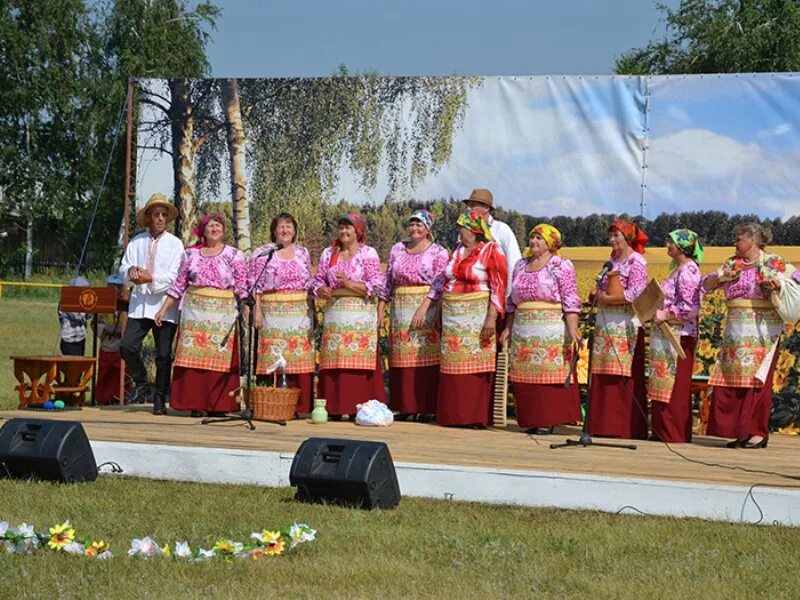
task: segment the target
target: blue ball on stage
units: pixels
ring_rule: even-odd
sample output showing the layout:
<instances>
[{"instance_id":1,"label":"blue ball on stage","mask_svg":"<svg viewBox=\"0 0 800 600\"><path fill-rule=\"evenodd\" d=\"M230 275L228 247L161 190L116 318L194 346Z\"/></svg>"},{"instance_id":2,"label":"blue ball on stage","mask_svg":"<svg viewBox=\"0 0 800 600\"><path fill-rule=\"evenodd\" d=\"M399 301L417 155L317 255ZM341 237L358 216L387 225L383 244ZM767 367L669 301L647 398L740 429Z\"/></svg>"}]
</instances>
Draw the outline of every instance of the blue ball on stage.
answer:
<instances>
[{"instance_id":1,"label":"blue ball on stage","mask_svg":"<svg viewBox=\"0 0 800 600\"><path fill-rule=\"evenodd\" d=\"M44 409L52 409L54 408L54 404L53 402L48 400L49 401L45 401L42 406L43 406Z\"/></svg>"},{"instance_id":2,"label":"blue ball on stage","mask_svg":"<svg viewBox=\"0 0 800 600\"><path fill-rule=\"evenodd\" d=\"M55 400L57 401L53 402L53 407L56 409L64 409L65 405L64 401L60 400Z\"/></svg>"}]
</instances>

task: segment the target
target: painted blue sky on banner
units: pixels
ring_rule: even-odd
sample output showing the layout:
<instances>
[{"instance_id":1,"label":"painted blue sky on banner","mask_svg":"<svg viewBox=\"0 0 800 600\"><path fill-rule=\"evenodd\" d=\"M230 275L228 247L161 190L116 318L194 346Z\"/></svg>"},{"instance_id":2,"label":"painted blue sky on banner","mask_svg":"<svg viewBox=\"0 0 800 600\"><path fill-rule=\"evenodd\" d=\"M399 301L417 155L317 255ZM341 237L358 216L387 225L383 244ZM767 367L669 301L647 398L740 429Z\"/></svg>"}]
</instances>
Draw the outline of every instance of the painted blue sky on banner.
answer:
<instances>
[{"instance_id":1,"label":"painted blue sky on banner","mask_svg":"<svg viewBox=\"0 0 800 600\"><path fill-rule=\"evenodd\" d=\"M800 76L763 74L640 78L607 76L486 77L468 91L465 119L454 137L451 161L414 187L390 193L386 172L380 173L376 187L365 191L345 166L341 169L338 184L327 199L377 203L392 197L404 199L464 198L473 187L489 187L500 206L536 216L583 215L594 213L640 213L652 218L665 211L712 210L786 218L800 213L800 136ZM139 157L137 196L140 202L172 180L170 157L141 151Z\"/></svg>"}]
</instances>

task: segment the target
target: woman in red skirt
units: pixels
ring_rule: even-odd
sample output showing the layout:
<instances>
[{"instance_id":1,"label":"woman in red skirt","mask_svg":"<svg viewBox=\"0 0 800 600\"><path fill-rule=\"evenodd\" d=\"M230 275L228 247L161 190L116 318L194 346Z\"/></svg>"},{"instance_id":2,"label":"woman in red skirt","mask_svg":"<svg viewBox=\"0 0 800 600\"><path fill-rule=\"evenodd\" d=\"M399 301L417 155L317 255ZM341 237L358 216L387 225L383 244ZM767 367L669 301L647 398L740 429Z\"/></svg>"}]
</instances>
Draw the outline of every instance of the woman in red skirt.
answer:
<instances>
[{"instance_id":1,"label":"woman in red skirt","mask_svg":"<svg viewBox=\"0 0 800 600\"><path fill-rule=\"evenodd\" d=\"M318 397L326 399L328 414L335 418L355 415L358 405L374 398L385 403L385 392L377 345L378 315L375 301L384 281L377 252L365 243L366 218L358 214L340 216L337 222L337 235L332 245L323 251L311 289L317 297L326 301L320 356Z\"/></svg>"},{"instance_id":2,"label":"woman in red skirt","mask_svg":"<svg viewBox=\"0 0 800 600\"><path fill-rule=\"evenodd\" d=\"M286 363L284 370L289 386L301 389L295 413L310 413L312 409L313 381L315 362L313 347L313 302L308 293L312 283L310 254L306 248L295 243L297 236L297 222L291 214L284 212L272 219L270 228L271 242L260 247L253 252L248 264L248 289L253 289L256 298L254 324L259 334L256 352L255 374L270 381L272 376L268 376L270 367L283 357Z\"/></svg>"},{"instance_id":3,"label":"woman in red skirt","mask_svg":"<svg viewBox=\"0 0 800 600\"><path fill-rule=\"evenodd\" d=\"M723 286L728 309L722 341L716 364L712 369L709 384L712 388L711 409L707 431L709 435L732 438L727 447L753 449L766 448L769 435L773 373L777 356L777 344L785 326L770 300L772 292L780 287L783 277L788 276L800 281L800 272L778 255L765 253L765 247L771 242L771 231L756 223L746 223L736 228L735 254L718 269L703 279L703 286L707 292Z\"/></svg>"},{"instance_id":4,"label":"woman in red skirt","mask_svg":"<svg viewBox=\"0 0 800 600\"><path fill-rule=\"evenodd\" d=\"M220 212L204 216L195 231L200 239L196 245L186 250L177 278L168 291L168 296L154 319L158 326L169 307L180 300L182 308L170 395L170 408L181 411L191 411L191 416L219 416L239 409L239 403L234 394L240 383L238 348L238 337L232 334L226 337L237 316L236 299L246 296L247 267L244 255L237 249L224 243L225 221Z\"/></svg>"},{"instance_id":5,"label":"woman in red skirt","mask_svg":"<svg viewBox=\"0 0 800 600\"><path fill-rule=\"evenodd\" d=\"M512 383L519 426L534 434L543 435L551 433L555 425L575 422L580 419L579 388L574 380L564 387L569 375L571 358L580 339L578 324L581 303L578 293L575 269L570 261L555 255L562 244L562 237L557 228L547 224L539 224L529 232L529 247L522 259L514 266L511 294L506 302L507 316L506 327L500 337L500 343L511 340L509 356L510 368L509 378Z\"/></svg>"},{"instance_id":6,"label":"woman in red skirt","mask_svg":"<svg viewBox=\"0 0 800 600\"><path fill-rule=\"evenodd\" d=\"M419 310L426 311L434 301L442 297L442 338L436 421L439 425L484 427L490 424L491 399L496 357L496 320L504 314L506 293L507 269L504 255L498 244L494 242L485 216L469 210L460 215L457 220L460 240L444 272L435 281L431 291Z\"/></svg>"},{"instance_id":7,"label":"woman in red skirt","mask_svg":"<svg viewBox=\"0 0 800 600\"><path fill-rule=\"evenodd\" d=\"M701 276L698 264L703 259L703 250L696 233L687 229L679 229L669 233L667 252L672 260L672 272L662 284L665 297L662 307L657 311L651 329L649 355L648 397L651 402L651 423L653 438L672 443L686 443L692 440L692 409L691 386L700 307L700 286ZM670 328L675 339L679 339L685 358L681 359L662 330L663 323Z\"/></svg>"},{"instance_id":8,"label":"woman in red skirt","mask_svg":"<svg viewBox=\"0 0 800 600\"><path fill-rule=\"evenodd\" d=\"M598 307L591 361L591 378L588 421L588 432L593 435L633 439L648 439L646 386L644 371L644 336L641 324L635 316L631 303L643 292L647 284L647 264L643 256L648 238L635 223L618 219L608 227L612 269L602 281L597 296Z\"/></svg>"},{"instance_id":9,"label":"woman in red skirt","mask_svg":"<svg viewBox=\"0 0 800 600\"><path fill-rule=\"evenodd\" d=\"M391 300L390 367L390 392L392 409L398 412L400 420L416 416L421 420L431 420L436 410L440 355L440 314L438 302L423 312L420 307L434 281L443 271L449 259L447 250L432 241L433 214L421 208L412 214L407 224L408 238L394 245L387 262L386 283L380 295L378 314L383 315L383 305Z\"/></svg>"}]
</instances>

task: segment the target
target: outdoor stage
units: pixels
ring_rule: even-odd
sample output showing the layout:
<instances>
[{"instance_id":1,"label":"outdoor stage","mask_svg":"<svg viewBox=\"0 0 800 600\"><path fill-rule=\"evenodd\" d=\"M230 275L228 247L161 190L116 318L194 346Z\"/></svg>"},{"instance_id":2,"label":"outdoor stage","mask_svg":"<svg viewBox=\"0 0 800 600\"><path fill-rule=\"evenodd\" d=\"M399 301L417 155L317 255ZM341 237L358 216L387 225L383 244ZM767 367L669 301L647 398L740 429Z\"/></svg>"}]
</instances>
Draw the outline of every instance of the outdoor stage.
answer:
<instances>
[{"instance_id":1,"label":"outdoor stage","mask_svg":"<svg viewBox=\"0 0 800 600\"><path fill-rule=\"evenodd\" d=\"M693 444L673 445L673 449L693 460L791 475L797 479L688 462L659 442L637 442L637 451L594 447L551 450L549 445L579 434L578 427L559 427L555 436L529 437L512 424L506 429L471 430L439 427L431 424L398 422L387 428L363 427L347 422L314 425L305 420L290 421L285 427L256 421L256 431L249 431L242 422L201 425L200 420L177 416L155 417L148 405L123 407L101 407L62 412L26 411L0 411L0 423L15 417L82 421L98 462L115 461L131 476L192 481L286 486L293 456L300 443L311 436L386 441L395 461L402 495L481 502L644 513L768 524L800 525L800 436L773 435L766 450L757 451L725 449L723 440L700 436Z\"/></svg>"}]
</instances>

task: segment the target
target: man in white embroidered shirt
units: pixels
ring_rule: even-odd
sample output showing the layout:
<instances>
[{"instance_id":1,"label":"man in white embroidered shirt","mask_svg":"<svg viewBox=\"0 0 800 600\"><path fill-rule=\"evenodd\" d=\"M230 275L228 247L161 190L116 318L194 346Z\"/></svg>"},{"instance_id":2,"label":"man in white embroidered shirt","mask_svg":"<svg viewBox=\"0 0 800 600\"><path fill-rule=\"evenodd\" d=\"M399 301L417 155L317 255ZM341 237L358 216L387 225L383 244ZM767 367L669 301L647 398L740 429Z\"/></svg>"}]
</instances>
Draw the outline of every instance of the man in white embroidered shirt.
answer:
<instances>
[{"instance_id":1,"label":"man in white embroidered shirt","mask_svg":"<svg viewBox=\"0 0 800 600\"><path fill-rule=\"evenodd\" d=\"M127 324L120 346L121 356L125 361L135 387L128 399L128 403L145 402L150 394L146 370L141 358L142 343L148 332L152 331L156 354L156 378L153 393L153 414L166 414L170 381L172 343L177 329L178 307L174 305L164 316L161 327L155 327L154 318L166 298L166 292L177 277L184 251L183 244L177 237L166 231L167 225L179 215L177 209L163 194L157 193L150 198L144 207L137 212L136 220L139 225L148 229L133 238L126 249L119 271L126 284L132 286Z\"/></svg>"},{"instance_id":2,"label":"man in white embroidered shirt","mask_svg":"<svg viewBox=\"0 0 800 600\"><path fill-rule=\"evenodd\" d=\"M483 216L487 216L491 234L495 241L501 246L506 258L508 277L506 292L507 298L511 293L511 286L514 267L521 257L521 252L516 238L510 227L505 223L493 218L491 214L493 207L493 194L487 189L474 189L469 197L463 201L470 209L477 212Z\"/></svg>"}]
</instances>

